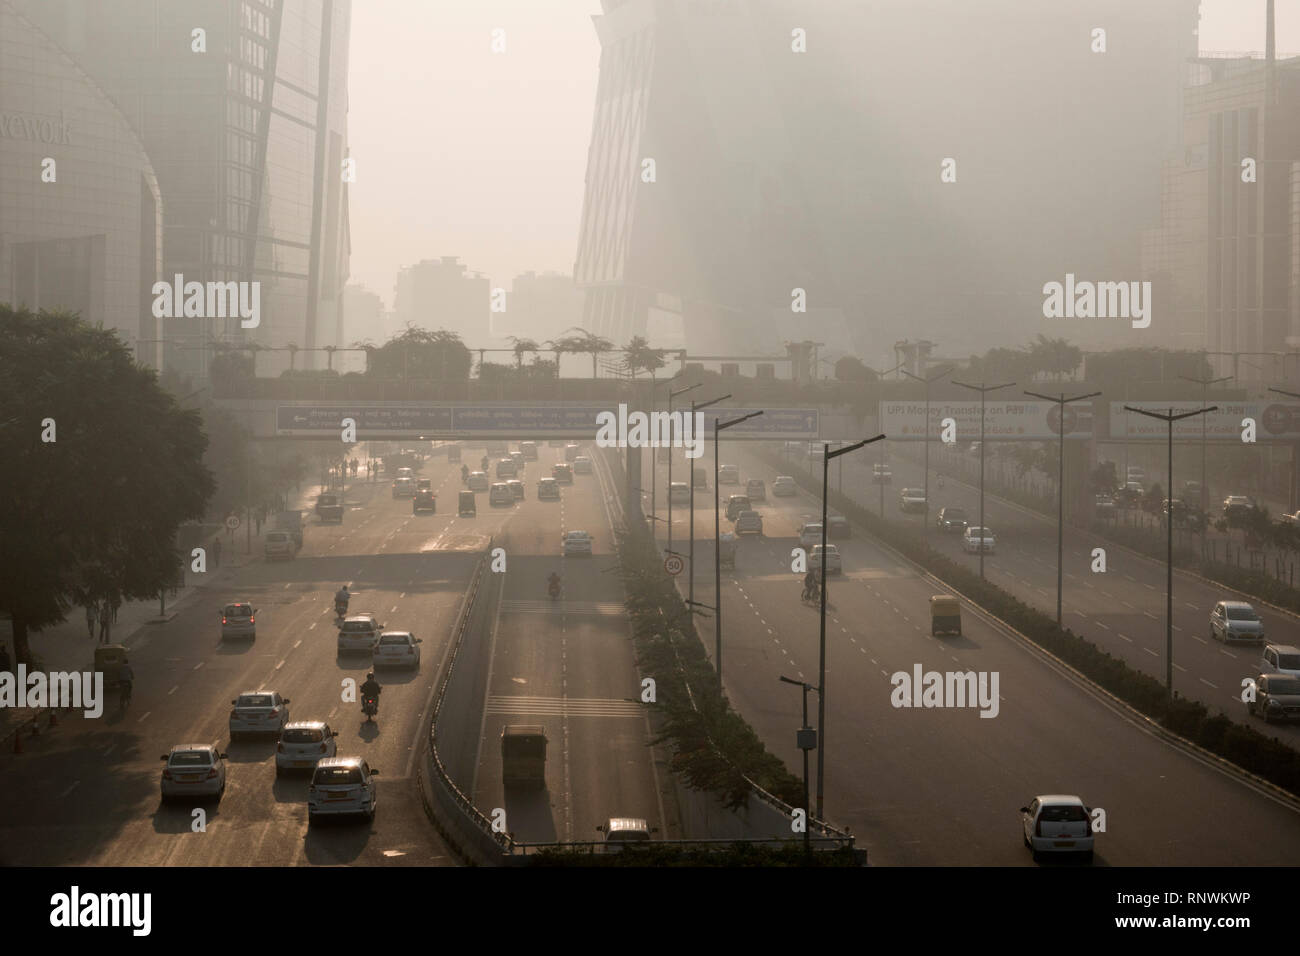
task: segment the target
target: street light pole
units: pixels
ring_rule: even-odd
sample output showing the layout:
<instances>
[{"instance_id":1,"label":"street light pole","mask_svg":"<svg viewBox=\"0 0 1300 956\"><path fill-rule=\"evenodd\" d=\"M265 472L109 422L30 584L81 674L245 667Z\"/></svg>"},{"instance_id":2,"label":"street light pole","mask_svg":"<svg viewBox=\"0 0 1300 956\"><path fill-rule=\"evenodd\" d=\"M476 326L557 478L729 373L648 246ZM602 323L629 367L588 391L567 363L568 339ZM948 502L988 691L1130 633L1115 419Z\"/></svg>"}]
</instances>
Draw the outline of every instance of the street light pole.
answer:
<instances>
[{"instance_id":1,"label":"street light pole","mask_svg":"<svg viewBox=\"0 0 1300 956\"><path fill-rule=\"evenodd\" d=\"M672 447L670 441L668 471L668 548L671 552L673 542L672 535L672 466L673 462ZM668 398L668 410L670 432L673 428L672 409L673 397L700 387L699 383L675 390L670 390ZM694 428L694 418L692 414L691 427Z\"/></svg>"},{"instance_id":2,"label":"street light pole","mask_svg":"<svg viewBox=\"0 0 1300 956\"><path fill-rule=\"evenodd\" d=\"M1166 647L1167 652L1166 669L1166 692L1172 697L1173 640L1172 609L1172 566L1173 514L1172 497L1168 497L1169 506L1166 520L1167 532ZM1177 414L1170 408L1168 415L1125 405L1128 411L1166 422L1168 426L1168 477L1172 485L1173 423L1183 419L1217 410L1217 406L1204 407L1200 409Z\"/></svg>"},{"instance_id":3,"label":"street light pole","mask_svg":"<svg viewBox=\"0 0 1300 956\"><path fill-rule=\"evenodd\" d=\"M829 443L823 443L823 467L820 584L818 709L818 751L816 813L818 819L823 819L824 773L825 708L826 634L826 590L828 495L829 459L838 457L885 438L884 433L846 446L832 452Z\"/></svg>"},{"instance_id":4,"label":"street light pole","mask_svg":"<svg viewBox=\"0 0 1300 956\"><path fill-rule=\"evenodd\" d=\"M757 411L723 423L715 416L714 442L715 542L715 656L718 692L720 698L723 690L722 679L722 609L720 563L720 524L719 501L719 435L722 430L763 414L763 411Z\"/></svg>"},{"instance_id":5,"label":"street light pole","mask_svg":"<svg viewBox=\"0 0 1300 956\"><path fill-rule=\"evenodd\" d=\"M1201 516L1200 525L1202 544L1201 550L1204 555L1205 548L1205 537L1208 521L1207 456L1207 430L1208 418L1202 417L1202 438L1201 445L1202 455L1200 507ZM1202 407L1207 402L1207 390L1209 386L1230 380L1233 376L1225 376L1217 378L1195 378L1179 375L1180 379L1202 386ZM1171 486L1168 496L1172 502L1173 496L1173 491Z\"/></svg>"},{"instance_id":6,"label":"street light pole","mask_svg":"<svg viewBox=\"0 0 1300 956\"><path fill-rule=\"evenodd\" d=\"M984 579L984 543L986 535L984 506L985 502L984 488L986 443L985 438L985 418L986 394L990 391L1013 386L1014 382L997 385L975 385L954 381L954 384L979 392L981 397L980 432L980 497L979 520L980 533L979 560L979 570L980 578Z\"/></svg>"},{"instance_id":7,"label":"street light pole","mask_svg":"<svg viewBox=\"0 0 1300 956\"><path fill-rule=\"evenodd\" d=\"M652 520L657 519L657 441L658 435L654 428L655 400L655 388L665 385L671 385L681 373L679 370L663 382L656 382L652 380L650 386L650 413L649 420L651 428L651 439L650 450L652 470L651 478ZM670 447L671 449L671 406L669 410ZM652 524L652 537L657 537ZM669 397L670 405L672 392L670 388Z\"/></svg>"},{"instance_id":8,"label":"street light pole","mask_svg":"<svg viewBox=\"0 0 1300 956\"><path fill-rule=\"evenodd\" d=\"M780 681L802 687L802 725L797 737L797 743L803 754L803 806L805 814L809 814L809 764L808 751L816 746L816 734L808 724L808 704L807 699L808 691L813 688L806 682L780 675ZM804 839L805 853L810 852L810 840L811 820L805 820Z\"/></svg>"},{"instance_id":9,"label":"street light pole","mask_svg":"<svg viewBox=\"0 0 1300 956\"><path fill-rule=\"evenodd\" d=\"M928 495L930 424L930 384L952 371L952 367L946 367L932 375L925 378L915 375L900 366L899 370L905 375L923 383L925 387L924 473L923 481L925 504L922 520L923 528L923 540L928 534L928 517L930 509L930 500Z\"/></svg>"},{"instance_id":10,"label":"street light pole","mask_svg":"<svg viewBox=\"0 0 1300 956\"><path fill-rule=\"evenodd\" d=\"M1102 394L1101 391L1067 398L1063 392L1058 398L1026 390L1025 394L1055 403L1058 407L1058 421L1057 428L1059 437L1058 484L1058 527L1057 612L1056 619L1058 628L1062 626L1063 558L1063 508L1064 486L1064 445L1065 425L1064 412L1066 404L1097 397Z\"/></svg>"},{"instance_id":11,"label":"street light pole","mask_svg":"<svg viewBox=\"0 0 1300 956\"><path fill-rule=\"evenodd\" d=\"M688 588L688 602L694 602L694 498L694 466L691 466L689 479L690 495L690 511L689 534L688 563L689 567ZM695 428L695 412L732 397L728 394L703 403L691 402L691 428ZM700 436L696 435L695 440L700 442Z\"/></svg>"}]
</instances>

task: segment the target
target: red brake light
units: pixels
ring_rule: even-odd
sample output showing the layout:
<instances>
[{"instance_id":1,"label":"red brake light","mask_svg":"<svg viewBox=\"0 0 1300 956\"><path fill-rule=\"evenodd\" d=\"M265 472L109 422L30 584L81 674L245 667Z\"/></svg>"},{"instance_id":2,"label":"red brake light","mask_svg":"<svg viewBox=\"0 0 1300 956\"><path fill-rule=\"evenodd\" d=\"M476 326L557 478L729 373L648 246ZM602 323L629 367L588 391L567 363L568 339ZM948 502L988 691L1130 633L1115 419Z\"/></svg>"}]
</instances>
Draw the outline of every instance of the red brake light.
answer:
<instances>
[{"instance_id":1,"label":"red brake light","mask_svg":"<svg viewBox=\"0 0 1300 956\"><path fill-rule=\"evenodd\" d=\"M224 626L224 624L228 623L227 617L223 616L222 622Z\"/></svg>"},{"instance_id":2,"label":"red brake light","mask_svg":"<svg viewBox=\"0 0 1300 956\"><path fill-rule=\"evenodd\" d=\"M172 776L170 769L164 768L162 775L164 779L171 780Z\"/></svg>"},{"instance_id":3,"label":"red brake light","mask_svg":"<svg viewBox=\"0 0 1300 956\"><path fill-rule=\"evenodd\" d=\"M250 624L255 623L255 618L251 616L250 615L249 622Z\"/></svg>"},{"instance_id":4,"label":"red brake light","mask_svg":"<svg viewBox=\"0 0 1300 956\"><path fill-rule=\"evenodd\" d=\"M218 776L217 770L214 766L209 772L207 776L208 780L214 778Z\"/></svg>"}]
</instances>

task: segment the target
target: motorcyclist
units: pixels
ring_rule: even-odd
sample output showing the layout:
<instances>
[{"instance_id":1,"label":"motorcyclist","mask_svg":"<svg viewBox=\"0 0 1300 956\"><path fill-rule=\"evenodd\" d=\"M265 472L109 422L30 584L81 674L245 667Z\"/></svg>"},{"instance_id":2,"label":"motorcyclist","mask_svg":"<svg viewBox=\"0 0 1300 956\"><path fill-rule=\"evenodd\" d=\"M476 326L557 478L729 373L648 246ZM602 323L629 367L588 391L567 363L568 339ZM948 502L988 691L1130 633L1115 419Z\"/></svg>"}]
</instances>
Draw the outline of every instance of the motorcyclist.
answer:
<instances>
[{"instance_id":1,"label":"motorcyclist","mask_svg":"<svg viewBox=\"0 0 1300 956\"><path fill-rule=\"evenodd\" d=\"M381 686L375 679L373 670L367 673L367 679L360 687L363 703L368 698L374 698L376 703L376 710L377 708L378 698L382 690Z\"/></svg>"},{"instance_id":2,"label":"motorcyclist","mask_svg":"<svg viewBox=\"0 0 1300 956\"><path fill-rule=\"evenodd\" d=\"M558 593L561 583L561 579L557 572L552 571L547 580L548 592L553 592Z\"/></svg>"},{"instance_id":3,"label":"motorcyclist","mask_svg":"<svg viewBox=\"0 0 1300 956\"><path fill-rule=\"evenodd\" d=\"M462 464L461 474L463 483L467 481L469 474L469 470L467 464Z\"/></svg>"},{"instance_id":4,"label":"motorcyclist","mask_svg":"<svg viewBox=\"0 0 1300 956\"><path fill-rule=\"evenodd\" d=\"M481 459L481 470L485 472L488 470L489 462L488 456L484 455Z\"/></svg>"},{"instance_id":5,"label":"motorcyclist","mask_svg":"<svg viewBox=\"0 0 1300 956\"><path fill-rule=\"evenodd\" d=\"M350 594L345 583L336 593L334 597L336 611L340 606L345 614L350 601Z\"/></svg>"},{"instance_id":6,"label":"motorcyclist","mask_svg":"<svg viewBox=\"0 0 1300 956\"><path fill-rule=\"evenodd\" d=\"M811 569L805 574L803 585L805 594L811 598L817 596L819 589L819 580L818 575Z\"/></svg>"},{"instance_id":7,"label":"motorcyclist","mask_svg":"<svg viewBox=\"0 0 1300 956\"><path fill-rule=\"evenodd\" d=\"M119 692L120 705L124 707L131 698L134 676L133 670L125 658L124 658L118 670Z\"/></svg>"}]
</instances>

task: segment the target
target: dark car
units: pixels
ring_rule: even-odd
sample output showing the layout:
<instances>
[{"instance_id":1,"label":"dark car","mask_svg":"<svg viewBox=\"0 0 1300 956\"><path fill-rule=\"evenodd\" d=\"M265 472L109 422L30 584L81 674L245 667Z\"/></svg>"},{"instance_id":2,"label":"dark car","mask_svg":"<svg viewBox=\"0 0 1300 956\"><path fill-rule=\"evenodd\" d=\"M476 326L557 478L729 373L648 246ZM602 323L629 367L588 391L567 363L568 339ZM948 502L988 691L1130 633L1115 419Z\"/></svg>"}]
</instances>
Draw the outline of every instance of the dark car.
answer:
<instances>
[{"instance_id":1,"label":"dark car","mask_svg":"<svg viewBox=\"0 0 1300 956\"><path fill-rule=\"evenodd\" d=\"M431 489L418 489L414 497L412 506L414 515L425 511L432 513L436 513L436 496Z\"/></svg>"},{"instance_id":2,"label":"dark car","mask_svg":"<svg viewBox=\"0 0 1300 956\"><path fill-rule=\"evenodd\" d=\"M852 530L851 525L847 518L841 514L834 512L829 512L827 519L827 531L828 537L837 538L846 538L852 536Z\"/></svg>"},{"instance_id":3,"label":"dark car","mask_svg":"<svg viewBox=\"0 0 1300 956\"><path fill-rule=\"evenodd\" d=\"M957 507L944 507L940 511L936 520L936 526L940 531L958 533L964 532L968 523L968 516L964 509Z\"/></svg>"},{"instance_id":4,"label":"dark car","mask_svg":"<svg viewBox=\"0 0 1300 956\"><path fill-rule=\"evenodd\" d=\"M333 521L342 523L344 510L342 501L339 495L331 493L325 493L318 496L315 507L316 514L321 522Z\"/></svg>"},{"instance_id":5,"label":"dark car","mask_svg":"<svg viewBox=\"0 0 1300 956\"><path fill-rule=\"evenodd\" d=\"M1300 720L1300 678L1283 674L1263 674L1256 679L1255 700L1246 702L1249 714L1263 717L1265 721L1270 723L1276 720Z\"/></svg>"}]
</instances>

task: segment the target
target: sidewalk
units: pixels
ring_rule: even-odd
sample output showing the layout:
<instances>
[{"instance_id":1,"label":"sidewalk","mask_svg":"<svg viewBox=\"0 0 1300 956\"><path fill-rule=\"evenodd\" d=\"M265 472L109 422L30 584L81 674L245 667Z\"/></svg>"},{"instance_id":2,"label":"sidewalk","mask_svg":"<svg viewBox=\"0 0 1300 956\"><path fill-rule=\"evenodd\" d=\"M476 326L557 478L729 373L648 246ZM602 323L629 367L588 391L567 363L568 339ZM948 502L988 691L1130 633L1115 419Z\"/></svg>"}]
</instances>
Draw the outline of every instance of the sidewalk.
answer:
<instances>
[{"instance_id":1,"label":"sidewalk","mask_svg":"<svg viewBox=\"0 0 1300 956\"><path fill-rule=\"evenodd\" d=\"M200 574L189 570L193 560L185 553L185 581L175 594L167 593L165 600L133 601L122 605L110 632L109 642L132 646L140 633L149 626L170 621L184 604L197 594L226 583L237 570L262 559L265 533L270 529L267 521L259 532L250 536L243 525L232 534L220 531L221 551L219 567L208 538L207 571ZM98 645L98 624L95 629L96 639L89 639L83 609L78 606L71 609L64 621L29 636L30 649L44 671L84 671L93 669L94 648ZM14 737L20 730L24 739L49 727L50 709L27 708L0 708L0 754L15 751ZM314 485L298 496L295 507L311 511L318 489ZM0 642L13 651L11 622L0 619ZM352 499L350 485L347 498Z\"/></svg>"}]
</instances>

